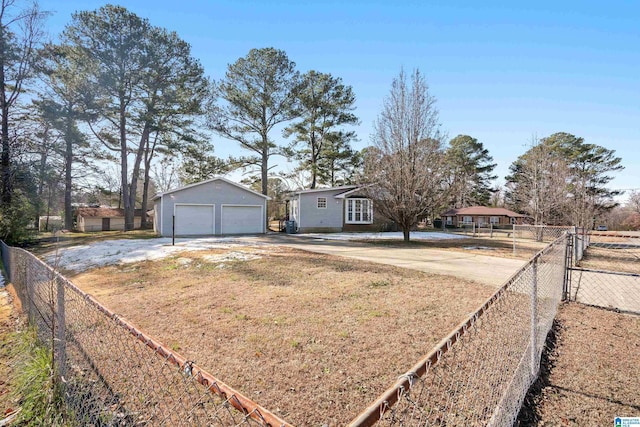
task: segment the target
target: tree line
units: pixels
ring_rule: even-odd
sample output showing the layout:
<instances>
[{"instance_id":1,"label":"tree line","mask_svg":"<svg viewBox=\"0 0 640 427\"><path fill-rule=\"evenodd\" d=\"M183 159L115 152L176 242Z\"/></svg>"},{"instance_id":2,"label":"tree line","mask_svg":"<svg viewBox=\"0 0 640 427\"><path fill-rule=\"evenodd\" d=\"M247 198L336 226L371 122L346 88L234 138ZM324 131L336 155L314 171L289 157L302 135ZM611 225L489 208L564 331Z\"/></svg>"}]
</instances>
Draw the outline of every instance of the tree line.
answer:
<instances>
[{"instance_id":1,"label":"tree line","mask_svg":"<svg viewBox=\"0 0 640 427\"><path fill-rule=\"evenodd\" d=\"M409 241L410 231L421 218L439 216L445 209L481 205L501 205L530 216L534 224L561 225L574 225L589 229L594 228L596 219L601 218L618 205L613 198L621 193L607 187L613 178L611 174L622 169L621 158L616 156L614 151L598 145L586 143L583 138L560 132L534 142L529 150L511 164L502 201L499 189L492 186L496 177L493 173L496 164L482 144L470 136L460 135L449 141L448 147L444 148L445 137L442 131L435 99L430 93L425 78L417 69L408 77L403 70L394 81L375 124L371 147L367 149L363 178L368 196L375 200L375 205L385 217L392 219L403 231L405 241ZM631 204L638 200L637 193L632 193Z\"/></svg>"},{"instance_id":2,"label":"tree line","mask_svg":"<svg viewBox=\"0 0 640 427\"><path fill-rule=\"evenodd\" d=\"M295 189L361 183L384 215L398 223L407 232L420 218L436 216L445 208L499 203L493 159L481 142L466 134L449 139L441 129L435 97L431 96L423 75L416 69L409 77L402 71L394 81L375 124L370 146L360 151L351 148L356 136L355 92L341 78L314 70L302 74L285 52L271 47L254 49L228 66L225 75L216 81L208 77L200 61L192 56L190 45L176 33L157 26L122 7L110 5L73 14L56 43L44 40L46 14L34 3L0 0L0 103L2 119L0 238L19 241L30 219L63 211L65 228L72 228L73 202L99 202L124 207L126 231L133 228L134 209L148 210L152 194L241 168L259 172L248 180L264 194L284 192L283 182L295 182ZM512 165L503 203L544 222L575 221L583 225L595 213L608 209L615 194L605 189L612 172L622 168L613 152L568 134L555 134L539 142ZM214 156L212 134L237 145L249 154L225 159ZM298 162L295 170L287 175L273 173L272 157L279 155ZM548 185L547 179L561 180L562 185Z\"/></svg>"},{"instance_id":3,"label":"tree line","mask_svg":"<svg viewBox=\"0 0 640 427\"><path fill-rule=\"evenodd\" d=\"M284 51L271 48L254 49L229 66L224 77L215 82L206 76L200 61L192 56L191 47L174 32L156 26L122 7L107 5L97 10L75 12L56 43L45 42L43 34L46 14L34 3L21 7L18 1L2 0L0 14L0 103L2 107L2 155L0 237L9 238L24 230L28 219L51 213L64 212L64 228L72 228L73 201L115 199L125 212L125 230L133 229L134 208L148 209L153 191L201 180L236 169L258 167L262 193L266 194L271 155L282 155L298 161L297 173L308 174L308 186L346 184L359 164L359 154L350 147L356 133L344 127L359 123L354 113L354 91L338 77L312 70L302 75ZM237 143L250 154L223 159L213 155L212 132ZM284 125L283 135L292 141L285 147L275 142L274 132Z\"/></svg>"}]
</instances>

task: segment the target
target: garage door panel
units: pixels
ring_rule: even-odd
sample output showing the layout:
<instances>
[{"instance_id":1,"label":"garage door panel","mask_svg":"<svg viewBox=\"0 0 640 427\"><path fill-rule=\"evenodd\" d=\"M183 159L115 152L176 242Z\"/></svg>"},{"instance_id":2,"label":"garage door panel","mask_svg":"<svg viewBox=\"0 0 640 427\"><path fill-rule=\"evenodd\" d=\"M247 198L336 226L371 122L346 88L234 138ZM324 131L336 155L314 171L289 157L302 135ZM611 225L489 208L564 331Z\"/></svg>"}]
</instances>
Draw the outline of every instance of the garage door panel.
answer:
<instances>
[{"instance_id":1,"label":"garage door panel","mask_svg":"<svg viewBox=\"0 0 640 427\"><path fill-rule=\"evenodd\" d=\"M175 206L175 235L210 235L214 234L214 206L210 205L176 205Z\"/></svg>"},{"instance_id":2,"label":"garage door panel","mask_svg":"<svg viewBox=\"0 0 640 427\"><path fill-rule=\"evenodd\" d=\"M224 234L256 234L264 232L263 224L264 220L263 215L263 211L261 206L222 206L221 223L221 232Z\"/></svg>"}]
</instances>

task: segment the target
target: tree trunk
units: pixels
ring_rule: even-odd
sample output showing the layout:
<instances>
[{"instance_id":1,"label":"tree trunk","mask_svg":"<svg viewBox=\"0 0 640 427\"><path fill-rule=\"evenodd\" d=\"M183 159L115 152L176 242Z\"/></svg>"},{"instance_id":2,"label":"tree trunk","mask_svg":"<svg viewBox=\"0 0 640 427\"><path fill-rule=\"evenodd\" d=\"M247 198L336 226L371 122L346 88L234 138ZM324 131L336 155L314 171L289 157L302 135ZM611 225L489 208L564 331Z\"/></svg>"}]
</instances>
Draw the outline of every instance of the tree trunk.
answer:
<instances>
[{"instance_id":1,"label":"tree trunk","mask_svg":"<svg viewBox=\"0 0 640 427\"><path fill-rule=\"evenodd\" d=\"M316 143L315 136L312 131L311 140L311 166L312 180L311 184L310 189L315 189L317 184L317 166Z\"/></svg>"},{"instance_id":2,"label":"tree trunk","mask_svg":"<svg viewBox=\"0 0 640 427\"><path fill-rule=\"evenodd\" d=\"M0 165L1 171L1 181L0 198L3 207L8 207L11 203L12 193L10 161L9 126L8 119L9 107L6 95L6 86L4 68L5 70L5 42L3 26L0 24L0 98L1 120L1 127L0 136L2 148Z\"/></svg>"},{"instance_id":3,"label":"tree trunk","mask_svg":"<svg viewBox=\"0 0 640 427\"><path fill-rule=\"evenodd\" d=\"M149 228L149 224L146 212L147 212L148 208L149 185L150 183L150 167L154 152L158 134L156 132L154 140L154 144L151 146L150 142L150 138L147 138L144 154L145 157L144 162L144 176L143 193L141 207L142 213L141 224L141 228L145 229Z\"/></svg>"},{"instance_id":4,"label":"tree trunk","mask_svg":"<svg viewBox=\"0 0 640 427\"><path fill-rule=\"evenodd\" d=\"M410 227L405 225L402 226L403 234L403 240L406 244L407 243L410 241Z\"/></svg>"},{"instance_id":5,"label":"tree trunk","mask_svg":"<svg viewBox=\"0 0 640 427\"><path fill-rule=\"evenodd\" d=\"M150 132L148 122L144 127L138 149L135 154L134 165L132 171L131 182L129 192L129 201L130 211L128 216L125 210L125 230L128 231L135 229L134 217L135 219L135 208L137 192L137 187L142 159L144 154L146 141L148 141Z\"/></svg>"},{"instance_id":6,"label":"tree trunk","mask_svg":"<svg viewBox=\"0 0 640 427\"><path fill-rule=\"evenodd\" d=\"M263 195L268 195L268 148L265 146L262 151L261 170L261 186Z\"/></svg>"},{"instance_id":7,"label":"tree trunk","mask_svg":"<svg viewBox=\"0 0 640 427\"><path fill-rule=\"evenodd\" d=\"M128 150L126 130L126 108L124 98L124 94L120 94L120 101L119 116L120 148L121 170L121 184L122 196L125 218L124 230L128 231L132 229L134 208L131 204L130 195L131 189L128 184Z\"/></svg>"},{"instance_id":8,"label":"tree trunk","mask_svg":"<svg viewBox=\"0 0 640 427\"><path fill-rule=\"evenodd\" d=\"M73 226L72 203L72 173L73 151L73 139L72 126L73 128L72 108L68 108L67 113L65 129L65 143L66 143L64 156L65 164L65 184L64 207L64 228L67 230L71 230Z\"/></svg>"},{"instance_id":9,"label":"tree trunk","mask_svg":"<svg viewBox=\"0 0 640 427\"><path fill-rule=\"evenodd\" d=\"M47 155L46 150L42 150L44 151L40 155L40 159L38 179L38 183L37 198L34 203L35 211L35 223L36 230L40 231L39 228L39 218L42 212L42 202L44 190L45 173L46 169L47 161ZM47 224L49 214L47 212Z\"/></svg>"}]
</instances>

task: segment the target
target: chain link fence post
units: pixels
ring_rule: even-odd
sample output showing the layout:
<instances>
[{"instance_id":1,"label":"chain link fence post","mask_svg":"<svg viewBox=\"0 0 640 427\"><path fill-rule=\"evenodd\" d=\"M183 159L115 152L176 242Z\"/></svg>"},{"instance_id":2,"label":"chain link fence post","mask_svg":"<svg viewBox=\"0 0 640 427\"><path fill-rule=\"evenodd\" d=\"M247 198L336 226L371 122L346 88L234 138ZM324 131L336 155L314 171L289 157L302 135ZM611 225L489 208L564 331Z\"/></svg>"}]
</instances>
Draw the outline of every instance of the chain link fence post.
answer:
<instances>
[{"instance_id":1,"label":"chain link fence post","mask_svg":"<svg viewBox=\"0 0 640 427\"><path fill-rule=\"evenodd\" d=\"M28 260L25 261L23 266L24 268L23 276L24 280L23 284L25 293L27 297L27 316L31 324L35 324L35 316L33 304L33 298L34 290L30 283L29 264Z\"/></svg>"},{"instance_id":2,"label":"chain link fence post","mask_svg":"<svg viewBox=\"0 0 640 427\"><path fill-rule=\"evenodd\" d=\"M535 257L532 264L532 279L531 302L531 374L534 379L537 375L538 358L537 353L537 325L538 321L537 316L537 309L538 299L537 295L538 291L538 263L539 257Z\"/></svg>"},{"instance_id":3,"label":"chain link fence post","mask_svg":"<svg viewBox=\"0 0 640 427\"><path fill-rule=\"evenodd\" d=\"M572 235L571 233L568 233L566 238L565 245L564 273L563 286L562 300L566 301L570 298L571 286L571 268L573 264L574 260L572 260L573 250L572 246L578 246L573 244L575 239L577 239L577 234Z\"/></svg>"},{"instance_id":4,"label":"chain link fence post","mask_svg":"<svg viewBox=\"0 0 640 427\"><path fill-rule=\"evenodd\" d=\"M55 276L56 290L55 317L55 325L56 325L54 346L55 350L56 369L58 374L58 378L62 379L61 384L64 383L64 379L66 376L66 329L65 302L65 286L64 279L57 275Z\"/></svg>"}]
</instances>

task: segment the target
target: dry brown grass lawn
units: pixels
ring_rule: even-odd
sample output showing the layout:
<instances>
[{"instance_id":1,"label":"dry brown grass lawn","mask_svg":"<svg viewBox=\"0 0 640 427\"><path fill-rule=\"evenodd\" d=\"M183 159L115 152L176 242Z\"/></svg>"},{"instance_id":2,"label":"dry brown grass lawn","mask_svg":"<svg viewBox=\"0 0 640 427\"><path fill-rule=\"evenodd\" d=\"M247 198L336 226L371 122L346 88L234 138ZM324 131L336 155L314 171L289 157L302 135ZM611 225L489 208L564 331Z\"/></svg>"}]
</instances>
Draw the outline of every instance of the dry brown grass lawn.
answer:
<instances>
[{"instance_id":1,"label":"dry brown grass lawn","mask_svg":"<svg viewBox=\"0 0 640 427\"><path fill-rule=\"evenodd\" d=\"M628 239L607 237L606 239L595 237L592 240L593 243L599 243L591 246L586 250L584 258L580 261L579 266L583 268L592 269L633 273L640 274L640 239Z\"/></svg>"},{"instance_id":2,"label":"dry brown grass lawn","mask_svg":"<svg viewBox=\"0 0 640 427\"><path fill-rule=\"evenodd\" d=\"M72 278L76 284L153 336L294 425L343 425L352 419L490 296L494 288L465 280L279 247L185 253L160 261L101 268ZM241 258L243 251L261 258L245 261L219 261L230 252Z\"/></svg>"},{"instance_id":3,"label":"dry brown grass lawn","mask_svg":"<svg viewBox=\"0 0 640 427\"><path fill-rule=\"evenodd\" d=\"M556 319L552 344L543 356L541 377L525 400L525 404L519 418L519 426L603 426L612 425L616 416L637 417L640 413L640 316L627 315L574 303L561 305Z\"/></svg>"}]
</instances>

